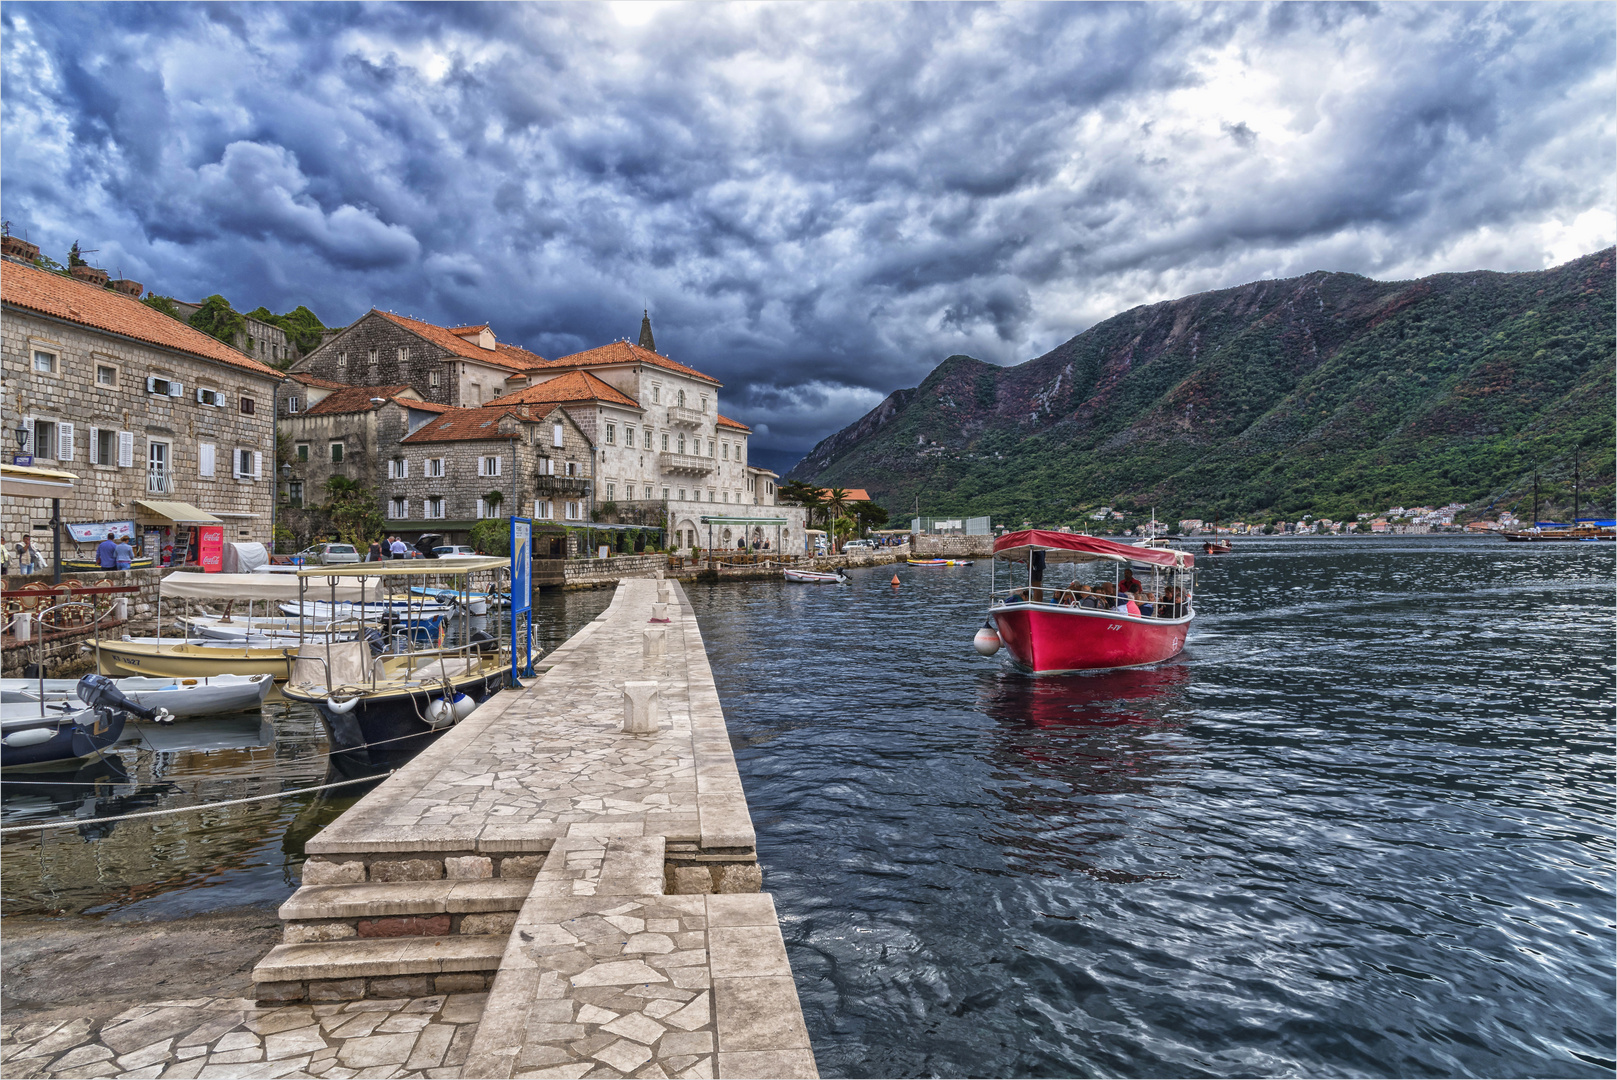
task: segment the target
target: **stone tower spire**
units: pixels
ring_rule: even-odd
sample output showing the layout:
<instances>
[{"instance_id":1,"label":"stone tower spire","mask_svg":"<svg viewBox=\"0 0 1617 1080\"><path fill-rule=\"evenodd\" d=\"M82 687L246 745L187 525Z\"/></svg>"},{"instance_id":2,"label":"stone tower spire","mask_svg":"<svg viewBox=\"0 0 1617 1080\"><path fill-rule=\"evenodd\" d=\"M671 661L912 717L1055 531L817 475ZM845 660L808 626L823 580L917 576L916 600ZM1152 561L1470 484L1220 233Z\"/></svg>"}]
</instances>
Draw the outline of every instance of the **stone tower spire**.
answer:
<instances>
[{"instance_id":1,"label":"stone tower spire","mask_svg":"<svg viewBox=\"0 0 1617 1080\"><path fill-rule=\"evenodd\" d=\"M656 349L649 318L649 310L643 312L643 318L639 338L638 345L655 353Z\"/></svg>"}]
</instances>

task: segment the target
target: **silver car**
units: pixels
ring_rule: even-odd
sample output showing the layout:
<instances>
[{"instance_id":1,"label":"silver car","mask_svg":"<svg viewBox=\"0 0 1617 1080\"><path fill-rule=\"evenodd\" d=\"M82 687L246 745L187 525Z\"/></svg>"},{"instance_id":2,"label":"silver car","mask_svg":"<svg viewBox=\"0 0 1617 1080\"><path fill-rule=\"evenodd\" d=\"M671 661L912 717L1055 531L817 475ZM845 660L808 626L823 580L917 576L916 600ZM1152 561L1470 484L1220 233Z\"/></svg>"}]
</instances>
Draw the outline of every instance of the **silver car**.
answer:
<instances>
[{"instance_id":1,"label":"silver car","mask_svg":"<svg viewBox=\"0 0 1617 1080\"><path fill-rule=\"evenodd\" d=\"M299 553L294 557L308 564L325 565L360 562L362 558L361 553L352 545L344 543L324 543L314 545Z\"/></svg>"}]
</instances>

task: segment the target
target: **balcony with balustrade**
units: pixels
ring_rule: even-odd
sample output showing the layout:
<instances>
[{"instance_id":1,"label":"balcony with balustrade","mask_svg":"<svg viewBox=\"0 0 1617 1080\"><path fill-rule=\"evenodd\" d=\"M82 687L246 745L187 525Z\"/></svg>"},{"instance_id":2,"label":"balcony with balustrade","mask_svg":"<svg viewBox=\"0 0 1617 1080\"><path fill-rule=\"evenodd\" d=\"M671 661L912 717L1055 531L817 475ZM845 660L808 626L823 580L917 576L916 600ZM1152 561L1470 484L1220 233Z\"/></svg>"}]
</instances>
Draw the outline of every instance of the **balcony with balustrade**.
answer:
<instances>
[{"instance_id":1,"label":"balcony with balustrade","mask_svg":"<svg viewBox=\"0 0 1617 1080\"><path fill-rule=\"evenodd\" d=\"M711 458L680 453L664 452L659 454L659 467L664 474L683 474L701 476L712 473L715 469L715 462Z\"/></svg>"},{"instance_id":2,"label":"balcony with balustrade","mask_svg":"<svg viewBox=\"0 0 1617 1080\"><path fill-rule=\"evenodd\" d=\"M708 418L704 412L683 406L670 406L667 411L668 415L668 423L672 426L682 426L694 428L701 428L708 422Z\"/></svg>"},{"instance_id":3,"label":"balcony with balustrade","mask_svg":"<svg viewBox=\"0 0 1617 1080\"><path fill-rule=\"evenodd\" d=\"M587 478L579 476L552 475L538 472L535 477L535 495L545 498L584 496L588 494L590 482Z\"/></svg>"}]
</instances>

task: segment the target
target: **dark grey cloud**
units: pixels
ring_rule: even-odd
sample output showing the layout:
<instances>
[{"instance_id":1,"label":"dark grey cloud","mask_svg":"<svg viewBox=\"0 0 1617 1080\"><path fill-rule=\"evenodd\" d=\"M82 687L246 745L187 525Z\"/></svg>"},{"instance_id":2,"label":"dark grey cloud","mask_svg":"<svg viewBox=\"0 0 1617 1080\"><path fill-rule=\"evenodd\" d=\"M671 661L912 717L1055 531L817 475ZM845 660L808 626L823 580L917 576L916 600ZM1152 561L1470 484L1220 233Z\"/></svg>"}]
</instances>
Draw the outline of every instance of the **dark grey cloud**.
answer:
<instances>
[{"instance_id":1,"label":"dark grey cloud","mask_svg":"<svg viewBox=\"0 0 1617 1080\"><path fill-rule=\"evenodd\" d=\"M957 351L1008 364L1038 353L1120 309L1190 292L1323 268L1399 278L1438 270L1539 268L1614 242L1617 227L1614 16L1610 5L611 5L9 4L1 12L0 157L5 217L58 256L76 238L120 272L185 298L221 291L243 306L308 304L333 323L378 305L446 323L491 321L500 335L552 357L636 332L641 305L651 306L660 346L727 383L726 410L756 425L759 446L801 450Z\"/></svg>"}]
</instances>

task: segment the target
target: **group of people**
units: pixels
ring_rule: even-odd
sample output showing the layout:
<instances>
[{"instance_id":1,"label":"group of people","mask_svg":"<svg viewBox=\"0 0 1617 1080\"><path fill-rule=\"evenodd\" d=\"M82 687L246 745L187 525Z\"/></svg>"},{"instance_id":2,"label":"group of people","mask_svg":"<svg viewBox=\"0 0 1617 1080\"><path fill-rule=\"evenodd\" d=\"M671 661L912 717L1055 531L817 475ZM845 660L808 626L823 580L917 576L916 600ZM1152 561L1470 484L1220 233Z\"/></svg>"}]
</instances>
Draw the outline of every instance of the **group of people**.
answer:
<instances>
[{"instance_id":1,"label":"group of people","mask_svg":"<svg viewBox=\"0 0 1617 1080\"><path fill-rule=\"evenodd\" d=\"M393 558L405 558L410 557L412 550L403 540L396 535L390 535L381 540L371 542L365 561L375 562Z\"/></svg>"},{"instance_id":2,"label":"group of people","mask_svg":"<svg viewBox=\"0 0 1617 1080\"><path fill-rule=\"evenodd\" d=\"M1119 582L1088 585L1073 581L1063 588L1043 589L1037 587L1017 591L1035 602L1048 602L1063 606L1118 611L1137 616L1160 618L1179 618L1188 613L1189 591L1177 586L1168 587L1159 592L1150 591L1129 571Z\"/></svg>"},{"instance_id":3,"label":"group of people","mask_svg":"<svg viewBox=\"0 0 1617 1080\"><path fill-rule=\"evenodd\" d=\"M114 532L109 532L104 540L97 546L96 555L98 566L102 569L126 570L130 568L135 556L134 550L127 537L120 540Z\"/></svg>"}]
</instances>

